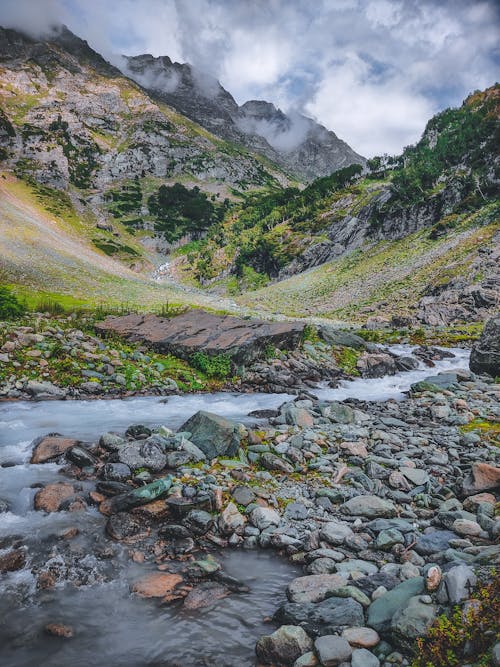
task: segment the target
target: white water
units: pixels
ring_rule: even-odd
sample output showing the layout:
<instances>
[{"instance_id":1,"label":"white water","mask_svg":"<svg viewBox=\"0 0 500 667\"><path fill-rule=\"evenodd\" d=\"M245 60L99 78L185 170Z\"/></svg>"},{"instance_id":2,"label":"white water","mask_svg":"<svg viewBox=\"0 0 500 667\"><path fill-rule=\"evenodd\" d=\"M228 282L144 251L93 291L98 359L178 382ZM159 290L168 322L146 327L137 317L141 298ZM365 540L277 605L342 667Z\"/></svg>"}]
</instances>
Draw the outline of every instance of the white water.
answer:
<instances>
[{"instance_id":1,"label":"white water","mask_svg":"<svg viewBox=\"0 0 500 667\"><path fill-rule=\"evenodd\" d=\"M344 401L348 398L355 398L368 401L382 401L391 399L402 400L405 396L404 392L408 391L411 385L424 379L442 372L452 372L458 369L467 369L470 351L459 348L447 348L449 352L456 355L452 358L447 358L440 361L436 361L434 367L429 367L420 360L420 366L413 371L396 373L396 375L379 378L365 379L361 378L350 381L342 381L338 387L333 389L323 385L320 389L314 390L315 395L324 400ZM412 350L416 349L415 346L395 345L387 349L400 356L410 356Z\"/></svg>"}]
</instances>

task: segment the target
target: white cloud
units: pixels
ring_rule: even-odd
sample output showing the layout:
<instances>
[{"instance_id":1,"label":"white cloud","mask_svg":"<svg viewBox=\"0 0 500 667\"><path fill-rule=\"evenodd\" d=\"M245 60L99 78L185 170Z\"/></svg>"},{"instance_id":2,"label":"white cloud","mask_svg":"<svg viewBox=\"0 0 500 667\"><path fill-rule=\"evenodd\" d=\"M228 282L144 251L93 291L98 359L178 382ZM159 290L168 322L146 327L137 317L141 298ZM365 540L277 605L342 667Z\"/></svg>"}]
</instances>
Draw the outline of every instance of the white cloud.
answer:
<instances>
[{"instance_id":1,"label":"white cloud","mask_svg":"<svg viewBox=\"0 0 500 667\"><path fill-rule=\"evenodd\" d=\"M266 99L285 109L307 110L363 154L397 151L420 136L430 115L446 106L458 104L471 90L491 85L498 77L499 8L495 0L293 0L105 0L0 0L0 23L35 31L59 19L110 59L112 53L167 55L180 62L188 62L218 78L240 103L249 99Z\"/></svg>"}]
</instances>

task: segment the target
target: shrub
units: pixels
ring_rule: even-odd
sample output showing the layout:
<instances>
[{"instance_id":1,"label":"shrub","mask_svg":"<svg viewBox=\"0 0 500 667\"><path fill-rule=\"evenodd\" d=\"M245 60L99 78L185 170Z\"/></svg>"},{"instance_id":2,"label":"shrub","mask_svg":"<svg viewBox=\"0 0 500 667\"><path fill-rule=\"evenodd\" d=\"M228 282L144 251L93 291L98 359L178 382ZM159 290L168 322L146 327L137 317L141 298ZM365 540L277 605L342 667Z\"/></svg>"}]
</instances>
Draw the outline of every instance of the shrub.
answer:
<instances>
[{"instance_id":1,"label":"shrub","mask_svg":"<svg viewBox=\"0 0 500 667\"><path fill-rule=\"evenodd\" d=\"M24 314L25 308L19 301L15 295L6 287L0 285L0 319L6 320L18 318Z\"/></svg>"},{"instance_id":2,"label":"shrub","mask_svg":"<svg viewBox=\"0 0 500 667\"><path fill-rule=\"evenodd\" d=\"M229 355L225 354L220 354L211 356L203 352L195 352L190 359L193 366L205 374L208 378L226 378L230 375L231 369L231 359Z\"/></svg>"}]
</instances>

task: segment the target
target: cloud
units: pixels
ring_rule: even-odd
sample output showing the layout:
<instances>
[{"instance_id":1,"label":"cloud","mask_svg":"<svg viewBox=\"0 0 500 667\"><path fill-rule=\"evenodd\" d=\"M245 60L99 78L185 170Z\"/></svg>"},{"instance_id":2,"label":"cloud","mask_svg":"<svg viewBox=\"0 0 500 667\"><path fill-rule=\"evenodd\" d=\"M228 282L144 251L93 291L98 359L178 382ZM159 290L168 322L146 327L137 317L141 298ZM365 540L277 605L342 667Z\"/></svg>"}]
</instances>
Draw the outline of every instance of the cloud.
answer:
<instances>
[{"instance_id":1,"label":"cloud","mask_svg":"<svg viewBox=\"0 0 500 667\"><path fill-rule=\"evenodd\" d=\"M364 155L383 152L393 153L418 138L431 114L447 106L459 104L470 91L493 84L498 77L500 10L495 0L293 0L105 0L0 0L0 22L33 31L59 19L111 60L113 53L167 55L178 62L187 62L219 79L240 104L249 99L265 99L284 109L307 111Z\"/></svg>"}]
</instances>

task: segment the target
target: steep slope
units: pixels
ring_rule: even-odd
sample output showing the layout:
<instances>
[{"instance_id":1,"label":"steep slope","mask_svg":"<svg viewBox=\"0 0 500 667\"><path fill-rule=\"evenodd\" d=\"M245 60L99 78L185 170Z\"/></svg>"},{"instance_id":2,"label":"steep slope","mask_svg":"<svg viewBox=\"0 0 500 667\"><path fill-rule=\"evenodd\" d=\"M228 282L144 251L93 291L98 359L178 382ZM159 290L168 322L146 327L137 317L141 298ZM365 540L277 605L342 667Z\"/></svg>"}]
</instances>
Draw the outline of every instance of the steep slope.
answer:
<instances>
[{"instance_id":1,"label":"steep slope","mask_svg":"<svg viewBox=\"0 0 500 667\"><path fill-rule=\"evenodd\" d=\"M365 164L365 159L354 151L331 131L309 118L297 113L286 115L269 102L252 100L239 107L229 92L225 90L215 78L186 64L173 63L167 56L156 58L148 54L124 58L124 72L148 90L152 96L169 104L216 135L239 144L263 155L301 181L309 181L354 163Z\"/></svg>"},{"instance_id":2,"label":"steep slope","mask_svg":"<svg viewBox=\"0 0 500 667\"><path fill-rule=\"evenodd\" d=\"M143 89L125 77L85 43L65 28L57 29L49 39L36 40L15 31L0 29L0 164L25 180L53 189L56 200L60 191L67 193L78 215L89 215L101 227L99 235L102 244L107 243L111 252L113 233L126 233L120 223L125 222L130 232L144 236L144 230L155 231L158 216L147 208L149 197L157 194L160 186L180 181L189 189L200 187L214 200L213 217L208 216L203 225L195 225L198 234L211 224L224 198L233 198L236 191L274 186L288 182L284 174L258 156L222 141L166 105L152 100Z\"/></svg>"},{"instance_id":3,"label":"steep slope","mask_svg":"<svg viewBox=\"0 0 500 667\"><path fill-rule=\"evenodd\" d=\"M300 273L296 280L278 284L254 297L263 306L267 293L272 306L300 312L301 284L311 285L311 294L303 308L342 316L361 317L360 309L366 306L365 318L382 304L387 307L386 296L393 294L396 315L398 281L415 279L415 289L408 292L402 310L432 324L484 314L498 303L498 276L494 262L488 260L488 246L492 243L499 216L498 195L500 179L498 122L500 89L498 85L470 96L459 109L447 110L430 120L420 142L395 158L376 158L369 163L373 171L362 178L355 167L344 169L313 183L301 192L291 190L261 197L248 197L241 209L212 230L208 238L190 258L194 273L202 283L235 289L261 286L268 278L281 280ZM337 258L338 262L301 278L303 272ZM376 278L363 270L378 263L377 256L381 259ZM430 265L430 271L418 273L424 265ZM480 226L485 226L485 234L475 233ZM180 267L187 267L187 261L180 259ZM402 260L405 243L409 251ZM324 274L331 275L332 280L323 280ZM253 302L250 294L244 302Z\"/></svg>"}]
</instances>

